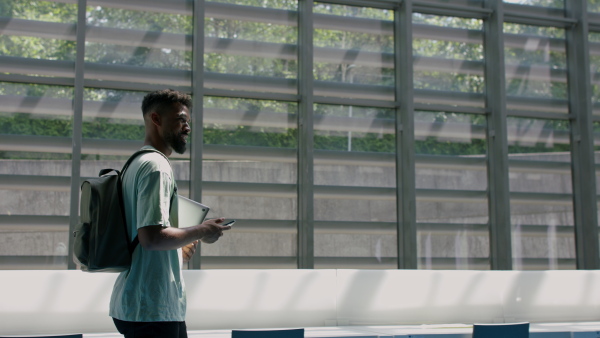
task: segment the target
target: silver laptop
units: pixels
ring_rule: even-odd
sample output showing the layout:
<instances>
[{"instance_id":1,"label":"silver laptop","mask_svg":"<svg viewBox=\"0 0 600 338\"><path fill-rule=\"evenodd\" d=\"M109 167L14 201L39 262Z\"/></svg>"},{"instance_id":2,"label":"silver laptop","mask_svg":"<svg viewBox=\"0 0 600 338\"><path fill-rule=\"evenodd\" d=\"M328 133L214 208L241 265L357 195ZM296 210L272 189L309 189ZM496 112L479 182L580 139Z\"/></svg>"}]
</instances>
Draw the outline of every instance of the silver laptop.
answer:
<instances>
[{"instance_id":1,"label":"silver laptop","mask_svg":"<svg viewBox=\"0 0 600 338\"><path fill-rule=\"evenodd\" d=\"M179 226L180 228L187 227L195 225L200 224L205 220L207 214L210 209L209 207L200 203L187 198L180 195L178 195L178 209Z\"/></svg>"}]
</instances>

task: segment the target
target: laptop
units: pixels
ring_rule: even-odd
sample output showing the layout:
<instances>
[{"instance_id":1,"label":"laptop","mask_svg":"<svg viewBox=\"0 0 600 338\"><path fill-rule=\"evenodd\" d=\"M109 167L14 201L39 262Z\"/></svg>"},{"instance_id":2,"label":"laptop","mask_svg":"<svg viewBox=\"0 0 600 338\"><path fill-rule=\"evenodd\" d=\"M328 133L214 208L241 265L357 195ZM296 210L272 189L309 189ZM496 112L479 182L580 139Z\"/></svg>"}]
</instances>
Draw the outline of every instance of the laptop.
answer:
<instances>
[{"instance_id":1,"label":"laptop","mask_svg":"<svg viewBox=\"0 0 600 338\"><path fill-rule=\"evenodd\" d=\"M200 224L205 220L207 214L210 209L209 207L200 203L182 196L178 195L178 209L179 226L180 228L187 227L195 225Z\"/></svg>"}]
</instances>

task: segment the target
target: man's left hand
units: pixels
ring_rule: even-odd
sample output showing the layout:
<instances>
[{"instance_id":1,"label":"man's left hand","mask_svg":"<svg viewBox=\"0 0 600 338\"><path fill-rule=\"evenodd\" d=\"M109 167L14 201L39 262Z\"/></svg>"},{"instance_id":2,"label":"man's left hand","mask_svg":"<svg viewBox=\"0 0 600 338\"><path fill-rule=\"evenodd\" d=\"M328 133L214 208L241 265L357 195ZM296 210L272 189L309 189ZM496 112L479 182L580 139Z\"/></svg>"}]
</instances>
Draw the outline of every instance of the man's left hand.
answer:
<instances>
[{"instance_id":1,"label":"man's left hand","mask_svg":"<svg viewBox=\"0 0 600 338\"><path fill-rule=\"evenodd\" d=\"M198 244L198 240L195 241L183 247L182 248L182 252L183 262L186 263L190 261L196 250Z\"/></svg>"}]
</instances>

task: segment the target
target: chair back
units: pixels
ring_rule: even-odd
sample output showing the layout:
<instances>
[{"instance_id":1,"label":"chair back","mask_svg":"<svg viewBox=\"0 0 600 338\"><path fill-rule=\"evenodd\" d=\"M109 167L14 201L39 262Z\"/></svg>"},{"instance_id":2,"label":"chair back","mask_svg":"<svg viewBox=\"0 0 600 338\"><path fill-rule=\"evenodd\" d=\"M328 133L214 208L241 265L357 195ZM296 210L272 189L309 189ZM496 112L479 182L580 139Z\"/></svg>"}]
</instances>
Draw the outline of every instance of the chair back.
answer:
<instances>
[{"instance_id":1,"label":"chair back","mask_svg":"<svg viewBox=\"0 0 600 338\"><path fill-rule=\"evenodd\" d=\"M304 338L304 329L286 329L284 330L232 330L232 338Z\"/></svg>"},{"instance_id":2,"label":"chair back","mask_svg":"<svg viewBox=\"0 0 600 338\"><path fill-rule=\"evenodd\" d=\"M474 324L473 329L473 338L529 338L529 323L508 323L506 324Z\"/></svg>"}]
</instances>

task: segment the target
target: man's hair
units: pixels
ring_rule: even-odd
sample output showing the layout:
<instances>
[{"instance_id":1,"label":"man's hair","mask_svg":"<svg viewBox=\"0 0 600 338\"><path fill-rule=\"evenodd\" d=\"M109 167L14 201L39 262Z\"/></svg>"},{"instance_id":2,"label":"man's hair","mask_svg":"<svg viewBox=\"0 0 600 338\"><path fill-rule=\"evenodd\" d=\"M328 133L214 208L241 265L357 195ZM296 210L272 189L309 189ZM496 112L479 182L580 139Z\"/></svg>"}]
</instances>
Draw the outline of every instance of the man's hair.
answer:
<instances>
[{"instance_id":1,"label":"man's hair","mask_svg":"<svg viewBox=\"0 0 600 338\"><path fill-rule=\"evenodd\" d=\"M155 111L162 115L165 112L173 107L173 104L177 103L182 105L190 109L192 105L192 100L190 96L184 93L180 92L170 89L163 89L165 90L160 90L149 93L144 97L142 104L142 112L144 116L151 111Z\"/></svg>"}]
</instances>

